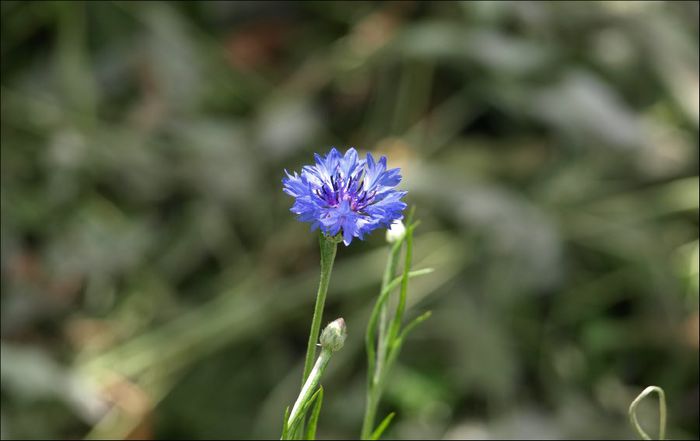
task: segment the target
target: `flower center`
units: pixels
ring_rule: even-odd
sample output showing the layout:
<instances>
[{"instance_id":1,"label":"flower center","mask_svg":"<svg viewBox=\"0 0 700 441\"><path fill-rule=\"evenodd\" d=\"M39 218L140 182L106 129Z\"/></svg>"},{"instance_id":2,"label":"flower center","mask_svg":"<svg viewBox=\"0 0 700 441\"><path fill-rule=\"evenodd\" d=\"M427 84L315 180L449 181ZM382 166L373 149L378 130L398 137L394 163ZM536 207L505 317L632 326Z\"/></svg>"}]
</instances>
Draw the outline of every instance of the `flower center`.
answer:
<instances>
[{"instance_id":1,"label":"flower center","mask_svg":"<svg viewBox=\"0 0 700 441\"><path fill-rule=\"evenodd\" d=\"M338 208L343 201L347 201L351 210L355 212L361 212L369 205L373 202L376 191L370 192L363 188L365 183L363 171L353 176L345 177L341 176L340 172L336 171L331 177L331 186L326 183L320 188L316 190L315 194L325 202L330 207Z\"/></svg>"}]
</instances>

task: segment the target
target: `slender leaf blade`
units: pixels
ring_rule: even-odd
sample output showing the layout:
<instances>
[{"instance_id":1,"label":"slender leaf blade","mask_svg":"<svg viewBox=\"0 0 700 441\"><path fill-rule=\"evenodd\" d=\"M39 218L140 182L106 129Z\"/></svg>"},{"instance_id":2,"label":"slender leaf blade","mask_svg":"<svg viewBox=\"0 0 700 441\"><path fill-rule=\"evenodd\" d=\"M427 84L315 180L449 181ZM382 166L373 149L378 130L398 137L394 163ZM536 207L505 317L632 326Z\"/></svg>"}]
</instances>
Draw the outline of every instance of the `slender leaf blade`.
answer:
<instances>
[{"instance_id":1,"label":"slender leaf blade","mask_svg":"<svg viewBox=\"0 0 700 441\"><path fill-rule=\"evenodd\" d=\"M312 410L306 431L306 435L305 439L310 440L315 440L316 432L317 425L322 405L323 397L323 388L322 385L317 393L315 401L314 406Z\"/></svg>"},{"instance_id":2,"label":"slender leaf blade","mask_svg":"<svg viewBox=\"0 0 700 441\"><path fill-rule=\"evenodd\" d=\"M382 435L389 425L395 416L395 412L391 412L390 414L386 416L379 425L370 436L370 440L379 440Z\"/></svg>"},{"instance_id":3,"label":"slender leaf blade","mask_svg":"<svg viewBox=\"0 0 700 441\"><path fill-rule=\"evenodd\" d=\"M289 406L287 406L285 410L283 421L283 425L282 430L281 439L284 440L288 439L288 422L290 410Z\"/></svg>"}]
</instances>

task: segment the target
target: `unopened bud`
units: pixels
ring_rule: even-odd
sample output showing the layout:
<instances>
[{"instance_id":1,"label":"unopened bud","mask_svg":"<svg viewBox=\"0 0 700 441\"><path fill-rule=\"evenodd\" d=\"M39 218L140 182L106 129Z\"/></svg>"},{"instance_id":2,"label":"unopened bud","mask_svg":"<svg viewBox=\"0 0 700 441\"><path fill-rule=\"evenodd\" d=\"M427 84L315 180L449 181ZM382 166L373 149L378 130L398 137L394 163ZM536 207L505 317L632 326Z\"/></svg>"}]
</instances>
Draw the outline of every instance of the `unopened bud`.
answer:
<instances>
[{"instance_id":1,"label":"unopened bud","mask_svg":"<svg viewBox=\"0 0 700 441\"><path fill-rule=\"evenodd\" d=\"M388 243L393 243L402 239L405 234L406 230L405 226L401 220L395 220L391 225L389 229L387 229L386 234L386 239Z\"/></svg>"},{"instance_id":2,"label":"unopened bud","mask_svg":"<svg viewBox=\"0 0 700 441\"><path fill-rule=\"evenodd\" d=\"M327 349L333 352L340 350L343 346L347 335L347 331L344 319L343 318L339 318L327 325L322 332L320 339L320 343L323 349Z\"/></svg>"}]
</instances>

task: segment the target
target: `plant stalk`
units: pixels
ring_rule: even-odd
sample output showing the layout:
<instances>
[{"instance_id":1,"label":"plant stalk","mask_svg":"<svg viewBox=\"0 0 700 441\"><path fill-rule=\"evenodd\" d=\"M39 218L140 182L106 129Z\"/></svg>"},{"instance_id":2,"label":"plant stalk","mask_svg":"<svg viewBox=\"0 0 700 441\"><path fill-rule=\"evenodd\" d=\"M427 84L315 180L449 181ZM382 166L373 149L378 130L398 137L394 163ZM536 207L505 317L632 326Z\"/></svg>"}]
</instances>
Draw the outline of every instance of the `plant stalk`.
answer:
<instances>
[{"instance_id":1,"label":"plant stalk","mask_svg":"<svg viewBox=\"0 0 700 441\"><path fill-rule=\"evenodd\" d=\"M308 343L302 382L303 387L312 370L316 356L316 345L318 341L322 319L324 306L334 261L337 249L337 241L332 238L327 238L322 232L319 239L321 267L321 273L309 338Z\"/></svg>"},{"instance_id":2,"label":"plant stalk","mask_svg":"<svg viewBox=\"0 0 700 441\"><path fill-rule=\"evenodd\" d=\"M319 383L321 377L327 366L333 352L328 349L323 349L311 371L302 388L289 416L288 422L289 432L293 434L303 418L304 412L302 412L304 405L308 402Z\"/></svg>"}]
</instances>

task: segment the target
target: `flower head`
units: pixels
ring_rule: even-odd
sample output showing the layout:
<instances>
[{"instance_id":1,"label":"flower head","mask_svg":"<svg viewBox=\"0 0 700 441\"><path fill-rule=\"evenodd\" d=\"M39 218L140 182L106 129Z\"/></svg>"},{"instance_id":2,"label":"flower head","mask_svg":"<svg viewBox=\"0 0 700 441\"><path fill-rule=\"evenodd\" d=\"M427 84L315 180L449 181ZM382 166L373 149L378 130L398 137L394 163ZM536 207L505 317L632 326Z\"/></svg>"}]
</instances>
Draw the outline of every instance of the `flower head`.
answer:
<instances>
[{"instance_id":1,"label":"flower head","mask_svg":"<svg viewBox=\"0 0 700 441\"><path fill-rule=\"evenodd\" d=\"M405 226L401 220L395 220L392 224L388 230L387 228L386 234L386 238L387 242L392 243L396 242L400 240L404 237L406 230Z\"/></svg>"},{"instance_id":2,"label":"flower head","mask_svg":"<svg viewBox=\"0 0 700 441\"><path fill-rule=\"evenodd\" d=\"M362 240L364 235L379 227L389 227L393 221L403 218L402 212L407 206L401 199L407 192L394 189L401 180L400 168L387 170L387 158L383 156L376 162L369 152L365 159L359 159L356 149L350 148L343 157L337 149L333 148L326 156L315 155L316 165L303 167L301 174L285 172L287 177L283 179L284 191L296 199L291 211L298 215L299 220L312 223L312 230L319 228L327 235L334 236L341 234L345 245L349 245L355 236Z\"/></svg>"},{"instance_id":3,"label":"flower head","mask_svg":"<svg viewBox=\"0 0 700 441\"><path fill-rule=\"evenodd\" d=\"M320 339L320 344L322 348L327 349L335 353L343 347L347 336L347 330L345 322L343 318L339 318L327 325L322 332Z\"/></svg>"}]
</instances>

